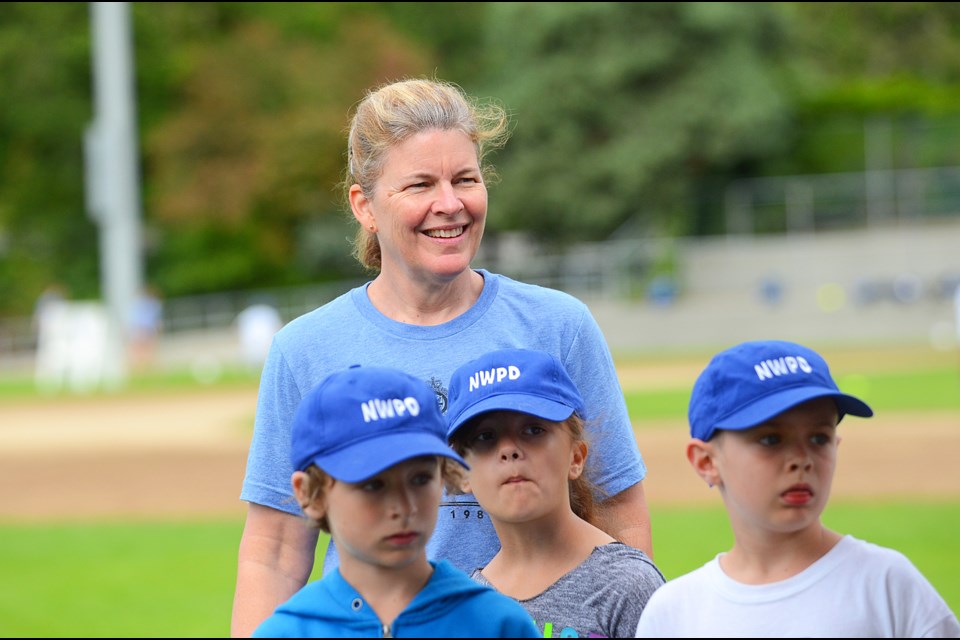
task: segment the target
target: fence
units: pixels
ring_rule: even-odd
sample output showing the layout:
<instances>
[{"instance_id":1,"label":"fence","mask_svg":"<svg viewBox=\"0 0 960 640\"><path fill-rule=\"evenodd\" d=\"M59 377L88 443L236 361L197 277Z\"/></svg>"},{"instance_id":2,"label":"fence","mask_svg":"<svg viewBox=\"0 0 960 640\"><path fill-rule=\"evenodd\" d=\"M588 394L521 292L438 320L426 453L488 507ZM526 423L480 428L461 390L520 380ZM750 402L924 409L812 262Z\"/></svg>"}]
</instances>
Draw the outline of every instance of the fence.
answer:
<instances>
[{"instance_id":1,"label":"fence","mask_svg":"<svg viewBox=\"0 0 960 640\"><path fill-rule=\"evenodd\" d=\"M839 229L877 229L915 226L960 216L960 167L935 168L753 179L733 182L727 190L725 214L730 237L787 234L803 235ZM521 234L503 234L486 239L474 264L528 282L566 291L589 302L667 302L678 294L678 280L690 276L683 263L698 251L696 239L648 238L626 231L605 242L580 244L562 253L547 252ZM164 300L163 329L165 336L229 329L242 309L259 301L276 307L285 321L312 310L362 282L360 278L314 285L186 296ZM0 369L12 359L32 354L37 344L31 318L0 318ZM955 258L942 258L944 272L953 279L958 270ZM687 283L686 291L697 293L697 283Z\"/></svg>"},{"instance_id":2,"label":"fence","mask_svg":"<svg viewBox=\"0 0 960 640\"><path fill-rule=\"evenodd\" d=\"M359 284L362 280L345 280L320 284L291 287L215 293L170 298L163 301L162 322L162 332L166 336L230 329L241 311L251 305L262 302L274 306L286 321L317 307ZM0 318L0 368L21 368L23 360L33 354L37 346L36 329L32 318Z\"/></svg>"},{"instance_id":3,"label":"fence","mask_svg":"<svg viewBox=\"0 0 960 640\"><path fill-rule=\"evenodd\" d=\"M897 223L913 223L924 220L954 216L960 211L960 166L917 169L881 170L864 172L748 179L732 182L727 189L725 200L726 229L729 234L780 233L801 232L842 228L860 228Z\"/></svg>"}]
</instances>

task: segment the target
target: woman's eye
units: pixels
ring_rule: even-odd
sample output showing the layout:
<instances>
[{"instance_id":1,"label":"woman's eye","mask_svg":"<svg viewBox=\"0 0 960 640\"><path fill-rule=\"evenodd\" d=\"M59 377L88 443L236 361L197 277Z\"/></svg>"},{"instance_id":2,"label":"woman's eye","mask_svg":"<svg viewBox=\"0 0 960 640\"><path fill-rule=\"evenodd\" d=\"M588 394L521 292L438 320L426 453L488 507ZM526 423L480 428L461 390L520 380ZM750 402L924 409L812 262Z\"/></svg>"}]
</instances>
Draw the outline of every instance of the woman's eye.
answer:
<instances>
[{"instance_id":1,"label":"woman's eye","mask_svg":"<svg viewBox=\"0 0 960 640\"><path fill-rule=\"evenodd\" d=\"M759 440L760 443L764 445L774 445L780 443L780 436L773 434L767 434L769 435L762 436Z\"/></svg>"},{"instance_id":2,"label":"woman's eye","mask_svg":"<svg viewBox=\"0 0 960 640\"><path fill-rule=\"evenodd\" d=\"M824 434L817 434L811 438L814 443L818 445L825 445L830 443L831 439L830 435Z\"/></svg>"},{"instance_id":3,"label":"woman's eye","mask_svg":"<svg viewBox=\"0 0 960 640\"><path fill-rule=\"evenodd\" d=\"M533 435L535 436L540 434L545 433L546 429L539 425L529 425L524 431L529 435Z\"/></svg>"}]
</instances>

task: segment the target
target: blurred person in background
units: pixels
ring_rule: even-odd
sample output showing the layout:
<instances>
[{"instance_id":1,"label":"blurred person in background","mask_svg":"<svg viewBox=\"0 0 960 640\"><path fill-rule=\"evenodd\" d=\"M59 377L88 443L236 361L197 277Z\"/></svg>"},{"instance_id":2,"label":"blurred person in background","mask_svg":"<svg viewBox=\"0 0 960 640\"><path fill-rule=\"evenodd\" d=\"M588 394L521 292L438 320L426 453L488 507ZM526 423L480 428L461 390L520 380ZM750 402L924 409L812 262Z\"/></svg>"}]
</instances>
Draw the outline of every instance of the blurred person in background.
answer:
<instances>
[{"instance_id":1,"label":"blurred person in background","mask_svg":"<svg viewBox=\"0 0 960 640\"><path fill-rule=\"evenodd\" d=\"M283 327L283 321L279 312L268 298L258 298L238 314L236 318L236 325L241 355L244 365L253 371L259 371L265 362L273 337Z\"/></svg>"},{"instance_id":2,"label":"blurred person in background","mask_svg":"<svg viewBox=\"0 0 960 640\"><path fill-rule=\"evenodd\" d=\"M133 365L134 371L141 371L149 367L153 360L159 335L162 329L163 305L158 291L155 287L147 286L140 291L131 308L129 318L129 327Z\"/></svg>"},{"instance_id":3,"label":"blurred person in background","mask_svg":"<svg viewBox=\"0 0 960 640\"><path fill-rule=\"evenodd\" d=\"M292 418L303 395L331 372L356 364L395 367L430 383L444 412L450 375L460 365L496 348L530 348L555 354L584 394L584 417L593 427L588 434L596 464L591 480L607 498L600 505L599 526L612 537L652 555L650 523L642 482L647 471L638 449L608 345L586 305L566 293L526 284L470 266L482 238L487 210L488 152L503 145L509 136L508 116L500 105L467 97L458 86L439 81L414 79L387 84L368 93L355 109L349 131L345 195L359 226L354 245L355 257L376 276L369 282L290 322L276 335L262 373L254 431L241 498L250 504L240 545L231 634L244 637L303 585L311 574L319 534L305 526L290 485L291 468L288 459ZM438 524L427 550L431 560L447 560L464 570L486 565L500 548L496 533L473 495L443 495ZM330 544L323 564L325 574L338 567L337 545Z\"/></svg>"}]
</instances>

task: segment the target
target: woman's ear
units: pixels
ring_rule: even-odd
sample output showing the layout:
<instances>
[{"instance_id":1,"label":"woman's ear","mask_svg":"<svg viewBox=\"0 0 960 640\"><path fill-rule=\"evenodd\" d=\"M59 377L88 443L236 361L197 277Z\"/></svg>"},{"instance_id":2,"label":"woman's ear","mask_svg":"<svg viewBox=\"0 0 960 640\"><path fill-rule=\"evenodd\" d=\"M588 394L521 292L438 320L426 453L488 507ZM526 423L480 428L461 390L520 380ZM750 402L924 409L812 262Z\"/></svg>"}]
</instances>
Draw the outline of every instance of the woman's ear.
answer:
<instances>
[{"instance_id":1,"label":"woman's ear","mask_svg":"<svg viewBox=\"0 0 960 640\"><path fill-rule=\"evenodd\" d=\"M305 488L305 483L309 476L304 471L295 471L291 478L291 483L297 500L306 516L313 520L318 521L324 517L326 512L326 491L322 492L319 498L315 499L311 499L307 494Z\"/></svg>"},{"instance_id":2,"label":"woman's ear","mask_svg":"<svg viewBox=\"0 0 960 640\"><path fill-rule=\"evenodd\" d=\"M374 218L370 201L357 183L350 187L349 194L349 200L353 214L361 226L375 234L377 230L376 222Z\"/></svg>"},{"instance_id":3,"label":"woman's ear","mask_svg":"<svg viewBox=\"0 0 960 640\"><path fill-rule=\"evenodd\" d=\"M688 444L686 450L687 458L696 473L711 487L720 484L721 480L720 474L716 464L716 458L715 443L705 442L694 437Z\"/></svg>"},{"instance_id":4,"label":"woman's ear","mask_svg":"<svg viewBox=\"0 0 960 640\"><path fill-rule=\"evenodd\" d=\"M586 460L588 452L588 444L581 440L572 442L571 461L568 476L569 480L574 480L581 476L584 470Z\"/></svg>"}]
</instances>

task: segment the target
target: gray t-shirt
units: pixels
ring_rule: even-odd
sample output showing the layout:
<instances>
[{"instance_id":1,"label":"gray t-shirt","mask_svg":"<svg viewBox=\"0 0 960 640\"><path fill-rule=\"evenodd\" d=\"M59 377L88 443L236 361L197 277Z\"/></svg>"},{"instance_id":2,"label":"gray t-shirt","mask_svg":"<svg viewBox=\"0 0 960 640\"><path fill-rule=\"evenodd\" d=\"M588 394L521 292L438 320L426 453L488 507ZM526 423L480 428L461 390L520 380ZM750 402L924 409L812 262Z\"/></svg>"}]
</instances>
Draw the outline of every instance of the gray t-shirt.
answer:
<instances>
[{"instance_id":1,"label":"gray t-shirt","mask_svg":"<svg viewBox=\"0 0 960 640\"><path fill-rule=\"evenodd\" d=\"M666 581L655 565L642 551L619 542L614 542L597 547L586 560L538 595L519 602L531 616L545 637L633 637L642 611L653 592ZM493 587L477 568L470 577L481 584Z\"/></svg>"}]
</instances>

